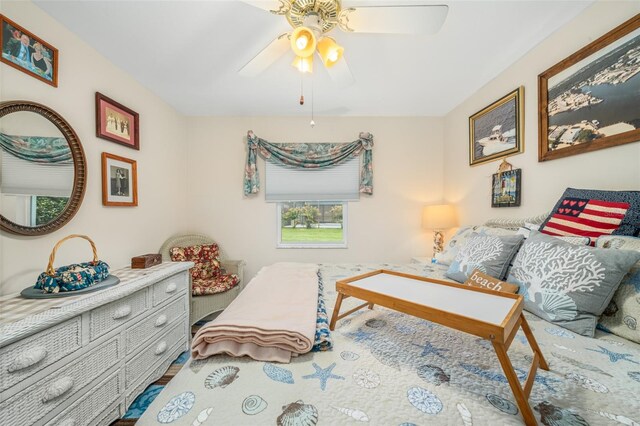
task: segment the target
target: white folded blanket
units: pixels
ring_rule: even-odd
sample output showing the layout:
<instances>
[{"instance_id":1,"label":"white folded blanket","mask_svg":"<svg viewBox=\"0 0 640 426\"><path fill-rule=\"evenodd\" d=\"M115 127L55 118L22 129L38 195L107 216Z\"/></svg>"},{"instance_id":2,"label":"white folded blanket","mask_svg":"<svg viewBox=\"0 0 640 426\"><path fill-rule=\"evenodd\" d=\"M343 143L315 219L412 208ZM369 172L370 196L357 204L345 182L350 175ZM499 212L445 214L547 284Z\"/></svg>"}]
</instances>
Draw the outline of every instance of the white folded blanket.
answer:
<instances>
[{"instance_id":1,"label":"white folded blanket","mask_svg":"<svg viewBox=\"0 0 640 426\"><path fill-rule=\"evenodd\" d=\"M291 357L310 351L314 342L316 327L318 296L318 265L298 263L276 263L276 264L262 268L237 297L216 319L203 326L196 334L192 342L192 355L194 359L203 359L213 355L223 353L235 356L248 356L256 360L286 363L290 362Z\"/></svg>"}]
</instances>

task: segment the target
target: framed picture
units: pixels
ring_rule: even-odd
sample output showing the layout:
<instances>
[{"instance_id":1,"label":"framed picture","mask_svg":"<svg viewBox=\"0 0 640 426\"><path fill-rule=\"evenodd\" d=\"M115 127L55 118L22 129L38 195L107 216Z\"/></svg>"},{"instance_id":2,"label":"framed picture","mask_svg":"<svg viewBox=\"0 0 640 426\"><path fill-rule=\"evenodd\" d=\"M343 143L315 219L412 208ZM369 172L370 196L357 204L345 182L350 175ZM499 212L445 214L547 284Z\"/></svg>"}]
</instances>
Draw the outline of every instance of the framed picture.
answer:
<instances>
[{"instance_id":1,"label":"framed picture","mask_svg":"<svg viewBox=\"0 0 640 426\"><path fill-rule=\"evenodd\" d=\"M96 91L95 99L96 105L96 136L128 147L134 149L139 150L139 114L132 110Z\"/></svg>"},{"instance_id":2,"label":"framed picture","mask_svg":"<svg viewBox=\"0 0 640 426\"><path fill-rule=\"evenodd\" d=\"M494 174L492 178L492 207L515 207L520 206L521 200L521 169L516 169Z\"/></svg>"},{"instance_id":3,"label":"framed picture","mask_svg":"<svg viewBox=\"0 0 640 426\"><path fill-rule=\"evenodd\" d=\"M518 153L522 153L524 149L524 121L523 117L524 109L524 87L520 87L473 115L469 119L469 165L476 165Z\"/></svg>"},{"instance_id":4,"label":"framed picture","mask_svg":"<svg viewBox=\"0 0 640 426\"><path fill-rule=\"evenodd\" d=\"M634 17L547 70L538 76L539 84L539 161L545 161L633 142L640 141L640 13Z\"/></svg>"},{"instance_id":5,"label":"framed picture","mask_svg":"<svg viewBox=\"0 0 640 426\"><path fill-rule=\"evenodd\" d=\"M108 206L138 206L137 189L137 165L136 161L104 152L102 154L102 181L103 205Z\"/></svg>"},{"instance_id":6,"label":"framed picture","mask_svg":"<svg viewBox=\"0 0 640 426\"><path fill-rule=\"evenodd\" d=\"M2 53L0 60L12 67L19 70L55 87L58 85L58 50L35 35L4 16L0 14L0 46L2 46Z\"/></svg>"}]
</instances>

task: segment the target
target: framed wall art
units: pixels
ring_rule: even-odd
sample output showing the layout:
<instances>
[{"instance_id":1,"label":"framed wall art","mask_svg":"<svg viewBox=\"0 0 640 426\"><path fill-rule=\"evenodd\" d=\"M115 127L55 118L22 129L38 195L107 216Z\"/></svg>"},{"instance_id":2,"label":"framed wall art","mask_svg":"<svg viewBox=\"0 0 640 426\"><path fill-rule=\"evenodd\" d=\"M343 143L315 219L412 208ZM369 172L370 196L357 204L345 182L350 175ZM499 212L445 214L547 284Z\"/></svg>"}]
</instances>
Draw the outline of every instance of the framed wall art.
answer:
<instances>
[{"instance_id":1,"label":"framed wall art","mask_svg":"<svg viewBox=\"0 0 640 426\"><path fill-rule=\"evenodd\" d=\"M57 87L58 83L58 50L51 45L6 17L0 14L0 45L2 49L1 61L6 64L48 84Z\"/></svg>"},{"instance_id":2,"label":"framed wall art","mask_svg":"<svg viewBox=\"0 0 640 426\"><path fill-rule=\"evenodd\" d=\"M103 205L108 206L138 206L137 181L137 165L136 161L108 153L102 152L102 181Z\"/></svg>"},{"instance_id":3,"label":"framed wall art","mask_svg":"<svg viewBox=\"0 0 640 426\"><path fill-rule=\"evenodd\" d=\"M515 169L497 173L492 176L492 207L515 207L520 206L521 200L521 169Z\"/></svg>"},{"instance_id":4,"label":"framed wall art","mask_svg":"<svg viewBox=\"0 0 640 426\"><path fill-rule=\"evenodd\" d=\"M96 91L95 99L96 107L96 136L128 147L134 149L139 150L139 114L132 110Z\"/></svg>"},{"instance_id":5,"label":"framed wall art","mask_svg":"<svg viewBox=\"0 0 640 426\"><path fill-rule=\"evenodd\" d=\"M523 152L524 148L524 120L523 116L524 110L524 87L520 87L476 113L469 118L469 165L475 165Z\"/></svg>"},{"instance_id":6,"label":"framed wall art","mask_svg":"<svg viewBox=\"0 0 640 426\"><path fill-rule=\"evenodd\" d=\"M633 142L640 141L640 13L539 75L539 161L545 161Z\"/></svg>"}]
</instances>

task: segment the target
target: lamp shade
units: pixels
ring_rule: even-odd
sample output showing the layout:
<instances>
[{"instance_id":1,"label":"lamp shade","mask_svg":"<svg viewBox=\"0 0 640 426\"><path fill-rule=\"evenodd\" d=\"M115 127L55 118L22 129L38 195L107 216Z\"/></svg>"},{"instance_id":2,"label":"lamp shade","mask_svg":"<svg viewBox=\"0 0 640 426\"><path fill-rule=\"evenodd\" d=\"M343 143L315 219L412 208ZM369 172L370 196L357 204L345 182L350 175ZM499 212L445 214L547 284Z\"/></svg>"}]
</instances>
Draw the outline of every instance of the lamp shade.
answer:
<instances>
[{"instance_id":1,"label":"lamp shade","mask_svg":"<svg viewBox=\"0 0 640 426\"><path fill-rule=\"evenodd\" d=\"M303 26L299 26L293 31L290 38L291 47L296 56L303 57L309 57L315 52L317 43L316 37L313 31L309 28Z\"/></svg>"},{"instance_id":2,"label":"lamp shade","mask_svg":"<svg viewBox=\"0 0 640 426\"><path fill-rule=\"evenodd\" d=\"M322 60L325 67L330 68L331 67L342 58L343 53L344 49L335 42L336 41L329 37L324 37L318 42L317 47L318 52Z\"/></svg>"},{"instance_id":3,"label":"lamp shade","mask_svg":"<svg viewBox=\"0 0 640 426\"><path fill-rule=\"evenodd\" d=\"M301 73L312 73L313 71L313 56L308 56L310 57L296 57L292 63L292 66L296 67Z\"/></svg>"},{"instance_id":4,"label":"lamp shade","mask_svg":"<svg viewBox=\"0 0 640 426\"><path fill-rule=\"evenodd\" d=\"M451 228L457 226L457 221L455 209L452 205L444 204L446 205L437 205L425 206L423 210L422 223L423 228L433 230L442 230Z\"/></svg>"}]
</instances>

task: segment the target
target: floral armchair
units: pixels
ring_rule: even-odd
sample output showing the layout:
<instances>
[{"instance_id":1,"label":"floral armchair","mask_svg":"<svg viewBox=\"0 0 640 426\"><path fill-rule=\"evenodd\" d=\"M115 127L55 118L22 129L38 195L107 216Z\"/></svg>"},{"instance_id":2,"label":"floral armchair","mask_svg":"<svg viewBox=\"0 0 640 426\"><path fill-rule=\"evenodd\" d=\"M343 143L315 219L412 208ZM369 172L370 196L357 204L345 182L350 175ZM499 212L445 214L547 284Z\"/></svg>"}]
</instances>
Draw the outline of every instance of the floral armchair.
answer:
<instances>
[{"instance_id":1,"label":"floral armchair","mask_svg":"<svg viewBox=\"0 0 640 426\"><path fill-rule=\"evenodd\" d=\"M190 314L190 324L193 324L207 316L225 309L235 298L244 287L243 272L244 260L226 260L220 255L218 246L213 239L202 235L190 234L171 237L161 246L160 251L163 261L172 261L172 255L175 260L190 260L197 259L196 265L191 271Z\"/></svg>"}]
</instances>

